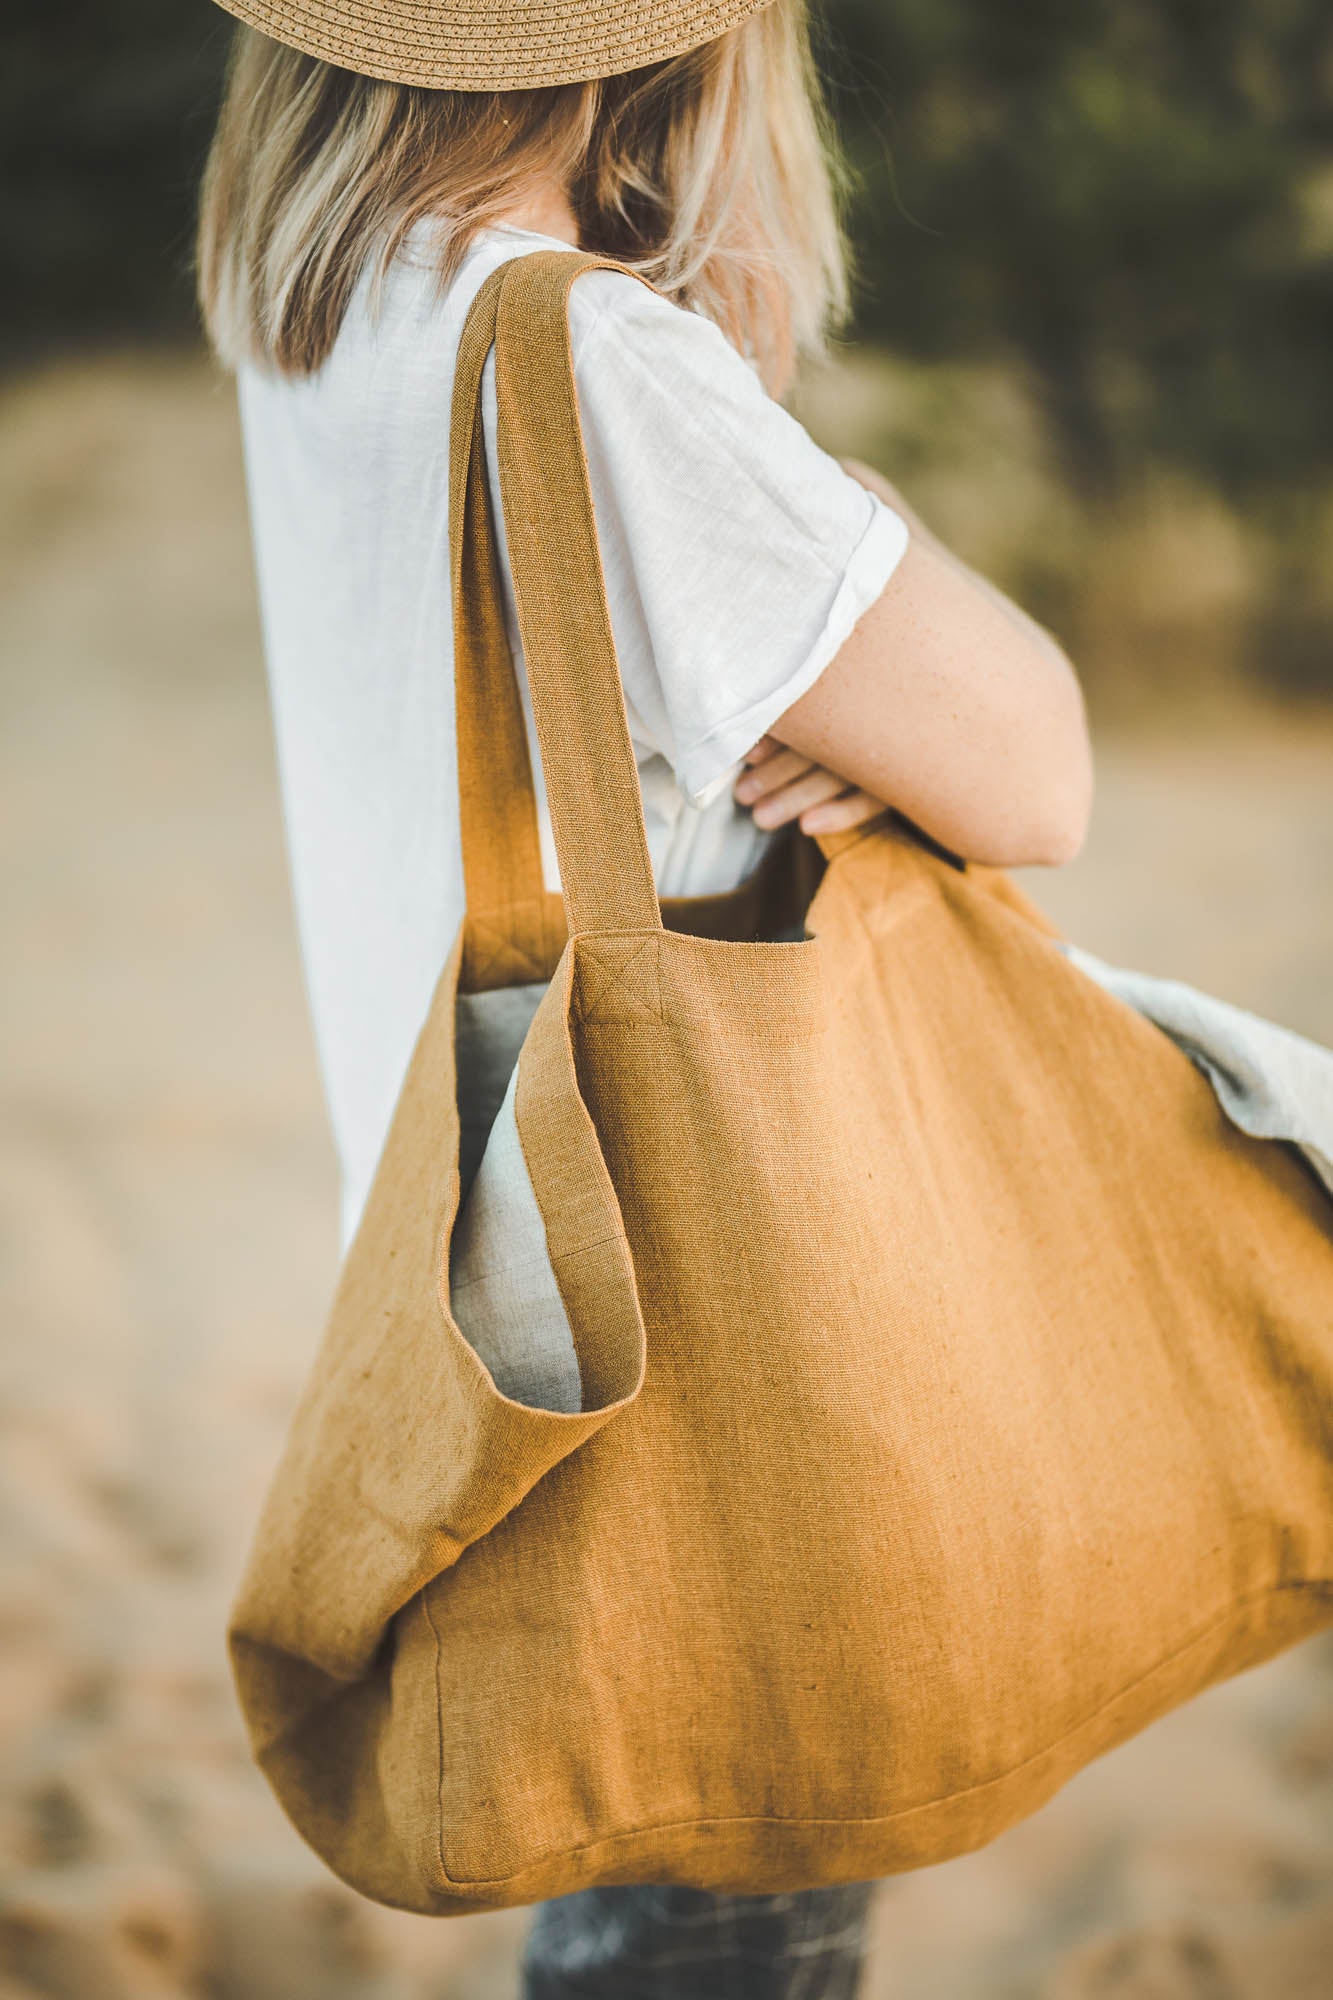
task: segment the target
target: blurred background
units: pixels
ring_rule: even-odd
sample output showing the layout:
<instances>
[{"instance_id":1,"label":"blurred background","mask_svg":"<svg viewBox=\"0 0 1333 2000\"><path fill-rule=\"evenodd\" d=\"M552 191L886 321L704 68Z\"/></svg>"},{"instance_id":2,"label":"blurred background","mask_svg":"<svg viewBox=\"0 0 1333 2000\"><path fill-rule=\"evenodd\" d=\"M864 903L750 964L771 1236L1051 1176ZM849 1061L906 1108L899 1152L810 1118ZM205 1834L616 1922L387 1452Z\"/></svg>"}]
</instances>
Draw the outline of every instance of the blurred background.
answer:
<instances>
[{"instance_id":1,"label":"blurred background","mask_svg":"<svg viewBox=\"0 0 1333 2000\"><path fill-rule=\"evenodd\" d=\"M65 0L0 25L0 370L0 836L5 844L0 1273L6 1328L0 1483L0 2000L513 2000L517 1915L438 1925L371 1909L324 1875L288 1829L245 1756L221 1650L225 1609L266 1476L335 1275L335 1187L289 909L231 389L203 355L190 298L190 218L230 29L203 1L124 0L106 9ZM1333 18L1323 0L830 0L822 55L857 177L858 320L835 360L801 384L800 412L830 447L877 461L938 529L1057 630L1083 672L1097 733L1101 793L1088 851L1072 869L1028 884L1079 940L1106 957L1183 977L1333 1043ZM1333 1978L1333 1646L1317 1642L1206 1697L1087 1772L1046 1811L980 1856L885 1885L868 2000L1326 2000Z\"/></svg>"}]
</instances>

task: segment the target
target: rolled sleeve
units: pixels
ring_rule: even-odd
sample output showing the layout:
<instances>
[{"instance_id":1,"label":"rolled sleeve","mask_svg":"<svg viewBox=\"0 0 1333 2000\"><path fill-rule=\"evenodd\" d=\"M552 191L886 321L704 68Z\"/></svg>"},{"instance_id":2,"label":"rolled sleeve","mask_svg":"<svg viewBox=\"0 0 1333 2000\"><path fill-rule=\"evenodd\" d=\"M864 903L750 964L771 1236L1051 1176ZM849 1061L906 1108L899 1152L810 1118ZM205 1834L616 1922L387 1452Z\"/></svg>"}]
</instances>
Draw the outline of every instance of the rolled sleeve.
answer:
<instances>
[{"instance_id":1,"label":"rolled sleeve","mask_svg":"<svg viewBox=\"0 0 1333 2000\"><path fill-rule=\"evenodd\" d=\"M693 805L704 808L725 790L737 761L812 687L841 648L860 618L879 599L905 554L910 536L905 522L874 495L867 493L873 511L866 531L854 549L813 646L786 679L724 723L720 723L680 751L675 768L679 784Z\"/></svg>"},{"instance_id":2,"label":"rolled sleeve","mask_svg":"<svg viewBox=\"0 0 1333 2000\"><path fill-rule=\"evenodd\" d=\"M576 378L601 551L627 707L637 749L666 759L684 796L699 808L717 799L738 759L819 677L892 576L908 545L908 527L899 515L847 473L765 389L756 372L712 321L663 299L622 274L601 272L574 289Z\"/></svg>"}]
</instances>

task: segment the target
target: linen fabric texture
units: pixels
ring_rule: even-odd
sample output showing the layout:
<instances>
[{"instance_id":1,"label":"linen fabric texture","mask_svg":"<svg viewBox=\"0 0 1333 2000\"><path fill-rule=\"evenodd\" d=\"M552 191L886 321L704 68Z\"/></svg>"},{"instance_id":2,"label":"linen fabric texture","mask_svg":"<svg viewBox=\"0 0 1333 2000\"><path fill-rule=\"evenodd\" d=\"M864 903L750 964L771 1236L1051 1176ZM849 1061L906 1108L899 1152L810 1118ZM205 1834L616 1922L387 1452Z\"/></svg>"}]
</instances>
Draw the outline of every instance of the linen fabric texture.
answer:
<instances>
[{"instance_id":1,"label":"linen fabric texture","mask_svg":"<svg viewBox=\"0 0 1333 2000\"><path fill-rule=\"evenodd\" d=\"M1241 1129L1259 1138L1281 1141L1295 1147L1331 1195L1333 1191L1333 1052L1287 1029L1180 982L1109 965L1082 949L1065 947L1072 962L1166 1032L1208 1078L1226 1115Z\"/></svg>"},{"instance_id":2,"label":"linen fabric texture","mask_svg":"<svg viewBox=\"0 0 1333 2000\"><path fill-rule=\"evenodd\" d=\"M522 1152L515 1114L518 1053L543 989L536 985L462 997L458 1004L461 1199L450 1252L450 1294L452 1314L500 1389L517 1400L552 1409L577 1410L582 1396L576 1346L546 1249L544 1223ZM1064 950L1075 965L1169 1035L1208 1080L1224 1113L1241 1131L1296 1148L1329 1194L1333 1196L1333 1051L1185 984L1115 967L1067 944Z\"/></svg>"},{"instance_id":3,"label":"linen fabric texture","mask_svg":"<svg viewBox=\"0 0 1333 2000\"><path fill-rule=\"evenodd\" d=\"M1333 1252L1327 1196L1298 1154L1232 1126L1203 1074L1162 1032L1071 964L1048 927L1002 874L955 865L890 814L848 836L782 841L734 895L658 904L604 594L569 357L568 289L597 259L558 252L515 259L482 287L461 347L452 437L456 671L467 912L417 1048L323 1343L274 1480L234 1614L231 1651L255 1753L296 1826L342 1877L381 1901L443 1915L643 1881L751 1895L859 1882L975 1849L1035 1809L1083 1765L1191 1695L1327 1625L1333 1612ZM580 1369L578 1409L539 1409L503 1395L458 1326L448 1273L459 1199L458 998L546 982L516 1064L514 1121ZM483 359L495 343L500 486L564 898L544 889L522 713L508 653L477 410Z\"/></svg>"},{"instance_id":4,"label":"linen fabric texture","mask_svg":"<svg viewBox=\"0 0 1333 2000\"><path fill-rule=\"evenodd\" d=\"M330 358L314 378L243 368L240 397L254 542L296 905L312 1017L343 1179L342 1245L355 1233L411 1055L465 907L454 712L447 433L459 338L475 291L504 260L560 246L542 234L500 226L480 233L442 299L434 234L421 227L392 262L376 306L368 279L354 297ZM904 521L846 473L777 402L717 325L615 270L592 272L571 295L571 340L604 575L657 884L673 897L732 889L754 870L771 839L730 796L743 753L816 679L892 575L908 541ZM485 368L481 397L507 621L534 759L536 745L500 513L493 365ZM546 887L560 884L538 759L537 806Z\"/></svg>"}]
</instances>

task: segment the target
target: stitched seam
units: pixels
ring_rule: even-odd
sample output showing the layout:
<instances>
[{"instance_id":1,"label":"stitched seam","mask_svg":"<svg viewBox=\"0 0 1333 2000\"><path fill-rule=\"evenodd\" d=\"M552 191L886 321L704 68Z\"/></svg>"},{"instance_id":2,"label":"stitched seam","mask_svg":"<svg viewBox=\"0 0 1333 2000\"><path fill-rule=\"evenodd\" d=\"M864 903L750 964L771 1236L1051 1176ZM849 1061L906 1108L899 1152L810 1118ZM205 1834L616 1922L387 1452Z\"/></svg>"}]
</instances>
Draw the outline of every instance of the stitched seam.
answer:
<instances>
[{"instance_id":1,"label":"stitched seam","mask_svg":"<svg viewBox=\"0 0 1333 2000\"><path fill-rule=\"evenodd\" d=\"M508 1270L534 1268L546 1268L567 1262L610 1244L628 1249L628 1243L623 1231L616 1231L591 1241L568 1248L551 1251L545 1258L534 1257L530 1265L518 1266L512 1259L502 1267ZM501 1266L494 1266L453 1288L455 1293L460 1293L479 1283L487 1282ZM363 1497L358 1490L358 1498Z\"/></svg>"},{"instance_id":2,"label":"stitched seam","mask_svg":"<svg viewBox=\"0 0 1333 2000\"><path fill-rule=\"evenodd\" d=\"M535 980L542 976L544 969L539 961L518 950L506 953L503 949L497 949L488 956L476 960L471 970L474 979L489 977L498 968L508 971L512 969L531 976Z\"/></svg>"},{"instance_id":3,"label":"stitched seam","mask_svg":"<svg viewBox=\"0 0 1333 2000\"><path fill-rule=\"evenodd\" d=\"M639 1011L630 1017L635 1020L649 1018L661 1023L660 991L654 966L653 991L651 998L630 994L625 988L626 975L654 946L656 940L649 938L639 943L629 955L616 964L609 963L595 952L584 950L584 960L596 966L607 976L591 1000L580 997L580 1019L593 1022L600 1017L608 999L619 990L623 992L627 1005L637 1005Z\"/></svg>"},{"instance_id":4,"label":"stitched seam","mask_svg":"<svg viewBox=\"0 0 1333 2000\"><path fill-rule=\"evenodd\" d=\"M1196 1632L1194 1636L1114 1694L1072 1728L1009 1769L960 1792L948 1793L892 1813L864 1819L802 1818L752 1814L699 1817L623 1828L592 1841L542 1854L520 1871L502 1877L466 1879L444 1876L445 1887L465 1891L488 1890L509 1886L552 1862L573 1857L636 1838L698 1827L761 1825L801 1827L870 1828L889 1826L941 1806L968 1800L1005 1783L1061 1749L1117 1703L1176 1661L1184 1658L1248 1607L1288 1593L1333 1594L1333 1579L1310 1579L1271 1586L1238 1601L1230 1611Z\"/></svg>"},{"instance_id":5,"label":"stitched seam","mask_svg":"<svg viewBox=\"0 0 1333 2000\"><path fill-rule=\"evenodd\" d=\"M498 964L513 965L523 971L529 971L539 978L543 976L545 969L541 960L516 944L496 926L483 919L473 919L474 937L478 945L487 948L485 954L478 952L473 970L475 976L483 976L493 971Z\"/></svg>"},{"instance_id":6,"label":"stitched seam","mask_svg":"<svg viewBox=\"0 0 1333 2000\"><path fill-rule=\"evenodd\" d=\"M655 1000L640 999L639 995L629 994L625 984L627 975L632 968L638 965L653 948L653 940L645 940L626 957L620 960L619 965L611 964L594 952L593 960L608 976L608 983L604 984L596 1005L604 1004L608 994L618 990L626 993L626 997L632 1001L638 1000L641 1005L660 1017L660 1008Z\"/></svg>"},{"instance_id":7,"label":"stitched seam","mask_svg":"<svg viewBox=\"0 0 1333 2000\"><path fill-rule=\"evenodd\" d=\"M423 1589L420 1595L421 1609L433 1642L434 1652L433 1678L435 1683L437 1727L436 1732L437 1754L437 1776L435 1794L436 1854L442 1878L445 1882L449 1880L444 1850L444 1809L443 1796L444 1750L443 1746L444 1712L442 1681L442 1654L441 1635L430 1613L428 1599L428 1589Z\"/></svg>"}]
</instances>

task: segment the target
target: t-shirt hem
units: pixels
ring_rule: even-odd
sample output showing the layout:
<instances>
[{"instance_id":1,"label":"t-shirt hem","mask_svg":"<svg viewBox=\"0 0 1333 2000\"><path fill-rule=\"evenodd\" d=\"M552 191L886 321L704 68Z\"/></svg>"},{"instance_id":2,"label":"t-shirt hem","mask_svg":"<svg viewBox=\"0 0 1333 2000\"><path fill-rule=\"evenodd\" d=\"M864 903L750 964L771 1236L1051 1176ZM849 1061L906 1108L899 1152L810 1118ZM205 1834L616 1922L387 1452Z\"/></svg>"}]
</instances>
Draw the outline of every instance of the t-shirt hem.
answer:
<instances>
[{"instance_id":1,"label":"t-shirt hem","mask_svg":"<svg viewBox=\"0 0 1333 2000\"><path fill-rule=\"evenodd\" d=\"M857 622L880 596L906 553L910 535L905 521L871 493L872 510L869 526L853 551L820 632L801 663L787 679L733 717L717 725L679 755L675 765L676 780L691 805L703 810L719 796L730 780L734 766L779 717L809 690L843 645Z\"/></svg>"}]
</instances>

